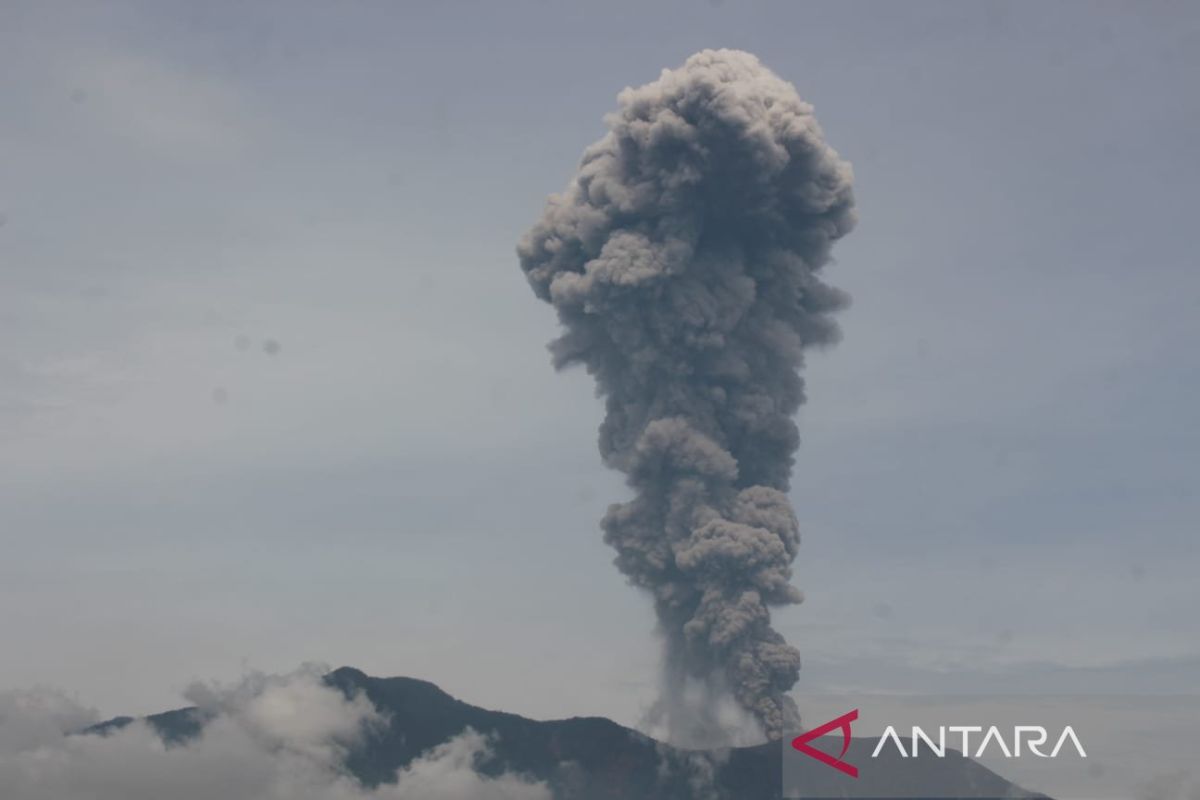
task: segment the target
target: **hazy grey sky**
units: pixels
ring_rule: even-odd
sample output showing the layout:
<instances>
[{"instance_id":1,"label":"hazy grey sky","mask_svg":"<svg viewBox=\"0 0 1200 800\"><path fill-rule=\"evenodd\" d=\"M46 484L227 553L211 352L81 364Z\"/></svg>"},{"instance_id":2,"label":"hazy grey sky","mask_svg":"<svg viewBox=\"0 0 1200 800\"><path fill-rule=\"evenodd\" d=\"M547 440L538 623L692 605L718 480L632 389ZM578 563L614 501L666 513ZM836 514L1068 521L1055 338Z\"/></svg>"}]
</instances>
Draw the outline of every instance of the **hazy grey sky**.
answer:
<instances>
[{"instance_id":1,"label":"hazy grey sky","mask_svg":"<svg viewBox=\"0 0 1200 800\"><path fill-rule=\"evenodd\" d=\"M282 672L307 659L429 679L469 701L538 716L602 713L631 724L654 695L657 653L648 601L623 584L597 528L604 507L627 492L599 463L594 436L602 411L586 374L554 375L543 345L556 335L552 310L533 300L513 254L516 241L568 178L621 88L646 82L705 46L749 49L813 103L831 144L855 166L860 227L839 245L829 279L853 294L841 344L812 360L793 497L804 535L796 579L809 601L780 615L778 626L807 658L798 693L834 687L1195 688L1200 659L1197 457L1200 453L1200 283L1193 240L1200 170L1200 6L1184 3L728 3L4 3L0 10L0 688L58 684L112 714L160 710L194 677L233 678L247 666Z\"/></svg>"}]
</instances>

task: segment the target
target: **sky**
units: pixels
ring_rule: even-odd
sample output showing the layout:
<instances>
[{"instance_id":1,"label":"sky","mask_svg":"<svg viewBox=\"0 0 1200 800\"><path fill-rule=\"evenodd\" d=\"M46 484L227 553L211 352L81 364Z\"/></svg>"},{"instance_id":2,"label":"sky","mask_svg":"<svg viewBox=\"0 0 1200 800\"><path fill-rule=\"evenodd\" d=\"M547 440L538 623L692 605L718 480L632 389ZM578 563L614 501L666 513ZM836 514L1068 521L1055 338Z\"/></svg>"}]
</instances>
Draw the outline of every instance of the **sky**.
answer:
<instances>
[{"instance_id":1,"label":"sky","mask_svg":"<svg viewBox=\"0 0 1200 800\"><path fill-rule=\"evenodd\" d=\"M633 726L656 694L658 652L649 600L624 584L598 531L604 508L629 494L595 451L602 406L586 373L554 373L545 349L557 322L526 286L513 249L551 193L562 189L622 88L647 82L706 46L748 49L811 101L831 145L854 166L860 226L837 246L828 279L853 295L839 344L812 357L792 494L803 536L795 581L808 599L775 619L806 660L796 697L830 691L1196 690L1200 664L1198 511L1200 282L1193 243L1199 145L1200 7L1185 3L363 3L52 3L0 5L0 529L0 688L59 686L107 714L149 713L180 704L179 691L197 678L231 681L252 669L285 673L305 661L429 679L468 702L544 718L600 713Z\"/></svg>"},{"instance_id":2,"label":"sky","mask_svg":"<svg viewBox=\"0 0 1200 800\"><path fill-rule=\"evenodd\" d=\"M495 765L497 740L469 729L428 750L396 772L394 781L367 787L342 768L347 750L360 747L387 723L389 710L376 707L364 694L347 695L323 682L320 670L309 667L283 675L248 674L240 683L230 685L194 684L183 693L205 721L201 735L165 744L153 726L139 719L102 735L64 736L95 722L95 713L63 694L44 690L0 693L0 788L7 800L61 800L86 797L92 800L146 800L168 796L180 800L208 800L213 797L304 800L552 800L548 785L507 771L489 775L479 772L479 765ZM664 769L678 768L664 760Z\"/></svg>"}]
</instances>

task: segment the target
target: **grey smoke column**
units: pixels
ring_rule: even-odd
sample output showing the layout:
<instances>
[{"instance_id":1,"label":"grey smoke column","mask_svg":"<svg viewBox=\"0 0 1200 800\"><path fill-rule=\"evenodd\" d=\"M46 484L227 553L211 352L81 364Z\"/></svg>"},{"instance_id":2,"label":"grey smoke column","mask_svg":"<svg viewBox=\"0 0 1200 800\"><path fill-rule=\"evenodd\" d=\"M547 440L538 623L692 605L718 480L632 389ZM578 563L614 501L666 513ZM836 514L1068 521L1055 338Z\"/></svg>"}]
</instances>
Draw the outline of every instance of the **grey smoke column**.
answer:
<instances>
[{"instance_id":1,"label":"grey smoke column","mask_svg":"<svg viewBox=\"0 0 1200 800\"><path fill-rule=\"evenodd\" d=\"M807 103L749 53L721 50L699 52L649 85L620 92L617 111L605 118L610 132L586 150L577 174L518 245L521 266L538 297L554 305L566 333L550 345L555 367L584 364L607 403L598 443L605 463L623 472L637 496L609 509L602 522L606 541L617 550L616 564L632 583L652 593L666 650L665 712L677 714L688 679L707 688L710 698L728 692L775 738L797 715L786 693L798 679L800 656L770 624L770 607L800 602L802 595L789 581L800 538L797 521L785 494L799 438L793 416L805 397L799 372L806 347L833 343L839 335L831 314L846 304L846 295L819 279L833 242L855 226L851 169L826 143ZM692 708L688 726L705 725Z\"/></svg>"}]
</instances>

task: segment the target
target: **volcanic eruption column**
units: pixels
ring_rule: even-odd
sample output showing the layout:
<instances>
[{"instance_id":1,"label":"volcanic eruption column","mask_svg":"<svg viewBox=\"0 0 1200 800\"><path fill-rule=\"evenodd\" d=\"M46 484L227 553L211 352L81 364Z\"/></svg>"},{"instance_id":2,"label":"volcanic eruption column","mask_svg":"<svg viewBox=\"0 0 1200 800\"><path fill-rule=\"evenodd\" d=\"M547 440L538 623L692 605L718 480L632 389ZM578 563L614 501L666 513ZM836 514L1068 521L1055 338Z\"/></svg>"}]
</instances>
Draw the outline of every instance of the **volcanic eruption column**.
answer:
<instances>
[{"instance_id":1,"label":"volcanic eruption column","mask_svg":"<svg viewBox=\"0 0 1200 800\"><path fill-rule=\"evenodd\" d=\"M634 499L611 506L602 521L605 539L617 552L615 563L631 583L652 593L666 653L663 707L668 717L680 706L688 681L706 687L709 696L731 695L773 739L799 720L787 692L798 680L800 654L771 626L770 607L801 602L802 595L789 581L800 538L798 524L786 494L799 436L793 417L805 398L801 369L806 347L834 343L839 333L831 314L846 305L847 295L820 280L833 243L855 226L851 167L826 144L810 108L792 88L747 52L702 51L645 86L620 92L617 111L605 117L609 132L585 151L577 173L562 194L551 196L542 217L517 246L521 266L538 297L554 306L565 332L549 346L557 369L583 363L607 404L598 444L605 464L626 474Z\"/></svg>"}]
</instances>

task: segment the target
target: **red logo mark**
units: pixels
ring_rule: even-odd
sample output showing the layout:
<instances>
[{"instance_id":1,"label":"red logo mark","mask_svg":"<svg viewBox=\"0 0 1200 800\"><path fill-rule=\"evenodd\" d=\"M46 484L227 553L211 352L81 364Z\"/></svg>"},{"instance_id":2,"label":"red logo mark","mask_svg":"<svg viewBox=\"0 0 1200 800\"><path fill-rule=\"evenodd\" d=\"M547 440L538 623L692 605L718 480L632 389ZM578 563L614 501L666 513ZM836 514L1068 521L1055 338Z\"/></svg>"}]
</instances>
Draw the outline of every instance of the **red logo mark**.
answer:
<instances>
[{"instance_id":1,"label":"red logo mark","mask_svg":"<svg viewBox=\"0 0 1200 800\"><path fill-rule=\"evenodd\" d=\"M849 748L851 741L851 723L858 718L859 711L856 709L809 731L795 738L791 744L794 749L842 772L857 779L859 773L856 767L842 760ZM843 736L843 744L841 752L836 758L809 745L811 740L818 738L836 729L841 729Z\"/></svg>"}]
</instances>

